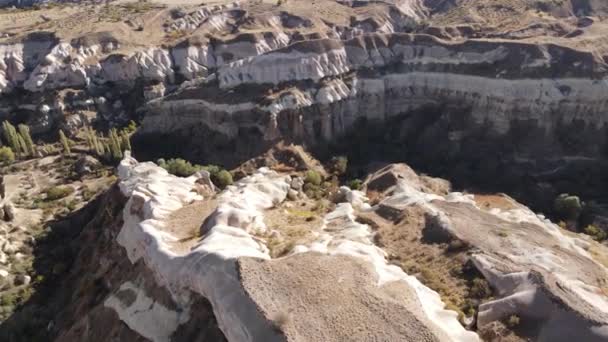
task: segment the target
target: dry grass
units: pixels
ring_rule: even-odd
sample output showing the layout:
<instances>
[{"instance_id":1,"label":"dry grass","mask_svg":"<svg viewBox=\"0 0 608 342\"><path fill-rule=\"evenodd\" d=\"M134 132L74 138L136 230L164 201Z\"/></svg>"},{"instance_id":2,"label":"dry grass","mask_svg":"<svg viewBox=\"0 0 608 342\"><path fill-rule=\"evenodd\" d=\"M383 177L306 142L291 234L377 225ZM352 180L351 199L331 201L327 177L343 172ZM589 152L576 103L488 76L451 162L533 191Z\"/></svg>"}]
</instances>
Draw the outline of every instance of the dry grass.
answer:
<instances>
[{"instance_id":1,"label":"dry grass","mask_svg":"<svg viewBox=\"0 0 608 342\"><path fill-rule=\"evenodd\" d=\"M322 225L322 218L325 213L325 206L321 205L317 201L308 200L297 202L286 202L294 207L287 207L283 204L265 212L264 217L265 224L268 228L268 232L258 236L266 240L266 244L270 251L271 257L276 258L283 256L290 252L295 245L305 243L312 240L314 232L320 229ZM275 231L278 233L271 233Z\"/></svg>"},{"instance_id":2,"label":"dry grass","mask_svg":"<svg viewBox=\"0 0 608 342\"><path fill-rule=\"evenodd\" d=\"M449 309L458 313L460 318L474 315L476 310L475 299L484 299L488 297L491 290L473 267L466 263L467 259L466 254L469 246L461 241L455 240L449 243L431 243L424 241L422 232L425 226L424 210L416 207L410 207L399 214L386 219L375 213L359 213L357 220L371 226L376 232L376 244L384 249L389 255L389 261L393 264L399 266L407 273L415 276L424 284L439 293Z\"/></svg>"}]
</instances>

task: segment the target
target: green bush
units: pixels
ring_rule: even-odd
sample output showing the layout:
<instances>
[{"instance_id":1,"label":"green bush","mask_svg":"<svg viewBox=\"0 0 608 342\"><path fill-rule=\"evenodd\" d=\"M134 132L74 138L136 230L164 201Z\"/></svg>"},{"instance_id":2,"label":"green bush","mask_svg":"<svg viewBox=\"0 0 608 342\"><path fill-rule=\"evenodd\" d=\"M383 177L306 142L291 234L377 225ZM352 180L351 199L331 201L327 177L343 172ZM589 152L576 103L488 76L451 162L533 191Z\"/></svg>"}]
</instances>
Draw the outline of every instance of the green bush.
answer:
<instances>
[{"instance_id":1,"label":"green bush","mask_svg":"<svg viewBox=\"0 0 608 342\"><path fill-rule=\"evenodd\" d=\"M5 164L9 164L15 161L15 156L11 148L4 146L0 148L0 163Z\"/></svg>"},{"instance_id":2,"label":"green bush","mask_svg":"<svg viewBox=\"0 0 608 342\"><path fill-rule=\"evenodd\" d=\"M321 175L317 172L312 170L310 170L305 173L305 180L304 178L305 183L311 184L315 186L319 186L321 185L323 180L322 179Z\"/></svg>"},{"instance_id":3,"label":"green bush","mask_svg":"<svg viewBox=\"0 0 608 342\"><path fill-rule=\"evenodd\" d=\"M225 188L229 185L233 184L233 179L232 175L229 171L225 170L220 170L219 172L213 173L210 172L211 176L211 180L214 184L215 185L221 189Z\"/></svg>"},{"instance_id":4,"label":"green bush","mask_svg":"<svg viewBox=\"0 0 608 342\"><path fill-rule=\"evenodd\" d=\"M604 230L597 227L593 225L589 225L583 229L583 232L588 235L590 235L593 239L597 241L601 241L606 240L607 237L608 239L608 235Z\"/></svg>"},{"instance_id":5,"label":"green bush","mask_svg":"<svg viewBox=\"0 0 608 342\"><path fill-rule=\"evenodd\" d=\"M554 200L554 207L556 214L562 218L572 220L576 220L580 214L583 208L583 204L578 196L572 196L568 194L561 194Z\"/></svg>"},{"instance_id":6,"label":"green bush","mask_svg":"<svg viewBox=\"0 0 608 342\"><path fill-rule=\"evenodd\" d=\"M348 184L347 184L350 189L355 190L359 190L362 188L363 182L359 179L356 179L349 181Z\"/></svg>"},{"instance_id":7,"label":"green bush","mask_svg":"<svg viewBox=\"0 0 608 342\"><path fill-rule=\"evenodd\" d=\"M519 316L515 315L511 315L508 319L506 323L507 326L511 328L514 328L520 324L520 320Z\"/></svg>"},{"instance_id":8,"label":"green bush","mask_svg":"<svg viewBox=\"0 0 608 342\"><path fill-rule=\"evenodd\" d=\"M49 188L45 191L46 195L46 200L49 201L53 201L64 198L68 196L74 192L74 190L72 187L64 186L57 186Z\"/></svg>"},{"instance_id":9,"label":"green bush","mask_svg":"<svg viewBox=\"0 0 608 342\"><path fill-rule=\"evenodd\" d=\"M485 279L481 278L477 278L473 279L472 284L470 291L470 296L476 298L481 299L486 298L491 296L492 292L492 291L488 283Z\"/></svg>"},{"instance_id":10,"label":"green bush","mask_svg":"<svg viewBox=\"0 0 608 342\"><path fill-rule=\"evenodd\" d=\"M167 162L162 159L158 159L158 165L166 170L170 173L177 176L182 177L188 177L201 170L203 168L198 165L194 165L187 161L178 157L177 159L169 159Z\"/></svg>"},{"instance_id":11,"label":"green bush","mask_svg":"<svg viewBox=\"0 0 608 342\"><path fill-rule=\"evenodd\" d=\"M330 168L332 173L338 175L342 175L346 173L348 165L348 160L346 157L342 156L337 156L339 157L333 157L330 162Z\"/></svg>"}]
</instances>

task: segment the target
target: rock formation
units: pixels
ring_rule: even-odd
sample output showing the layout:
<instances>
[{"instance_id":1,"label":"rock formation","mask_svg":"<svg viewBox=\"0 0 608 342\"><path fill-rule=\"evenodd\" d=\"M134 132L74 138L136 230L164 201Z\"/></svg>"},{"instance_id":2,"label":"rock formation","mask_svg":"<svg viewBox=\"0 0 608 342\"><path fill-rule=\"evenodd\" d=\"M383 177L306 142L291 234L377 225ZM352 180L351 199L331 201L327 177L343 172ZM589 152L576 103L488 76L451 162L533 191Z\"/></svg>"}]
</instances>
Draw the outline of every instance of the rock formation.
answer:
<instances>
[{"instance_id":1,"label":"rock formation","mask_svg":"<svg viewBox=\"0 0 608 342\"><path fill-rule=\"evenodd\" d=\"M529 326L525 336L538 340L568 341L577 336L589 341L605 341L607 321L603 291L608 274L606 268L598 262L598 249L605 255L606 249L587 239L571 236L549 221L512 200L485 206L476 196L446 191L446 183L440 180L419 176L405 165L390 166L370 176L364 185L383 195L377 204L370 205L364 193L343 187L343 201L323 215L321 226L309 225L307 235L295 240L287 255L276 258L269 253L275 235L287 234L289 227L276 228L270 219L274 210L289 212L294 203L286 198L291 185L291 177L263 168L239 181L216 196L203 197L195 191L198 175L179 179L152 163L140 163L128 156L119 165L121 201L111 205L117 211L123 206L119 227L113 225L115 249L111 257L121 268L104 269L109 280L103 301L94 309L72 304L63 313L64 317L74 317L74 309L84 310L77 321L57 318L61 340L80 339L92 336L94 329L84 327L85 322L103 313L109 326L118 319L137 335L152 341L177 341L188 326L208 326L214 319L228 341L340 341L350 338L363 341L381 337L388 340L445 341L479 341L477 334L464 328L458 321L456 312L446 309L443 298L399 267L383 245L377 245L377 234L384 234L385 229L401 229L403 212L409 215L408 222L422 220L419 243L431 245L460 240L466 251L454 257L468 259L493 288L494 296L479 305L476 323L479 330L515 315ZM206 310L195 304L202 300L211 304ZM128 264L132 264L133 271L124 273Z\"/></svg>"}]
</instances>

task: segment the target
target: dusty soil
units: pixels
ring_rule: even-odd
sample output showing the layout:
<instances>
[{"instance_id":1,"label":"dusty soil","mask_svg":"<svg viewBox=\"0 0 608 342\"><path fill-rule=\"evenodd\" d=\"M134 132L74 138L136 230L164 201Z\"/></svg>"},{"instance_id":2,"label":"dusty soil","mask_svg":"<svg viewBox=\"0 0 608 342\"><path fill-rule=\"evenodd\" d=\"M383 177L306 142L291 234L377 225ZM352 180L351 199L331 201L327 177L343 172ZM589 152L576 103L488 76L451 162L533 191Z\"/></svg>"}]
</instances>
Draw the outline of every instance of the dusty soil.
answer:
<instances>
[{"instance_id":1,"label":"dusty soil","mask_svg":"<svg viewBox=\"0 0 608 342\"><path fill-rule=\"evenodd\" d=\"M496 208L503 210L509 210L523 207L514 200L508 196L503 194L474 194L474 200L479 208L486 210L490 210Z\"/></svg>"},{"instance_id":2,"label":"dusty soil","mask_svg":"<svg viewBox=\"0 0 608 342\"><path fill-rule=\"evenodd\" d=\"M183 207L171 214L168 220L164 222L165 231L179 240L172 242L168 242L169 246L176 252L181 253L187 253L196 244L200 237L199 232L204 220L216 209L218 204L216 199L207 199L209 200L198 201Z\"/></svg>"},{"instance_id":3,"label":"dusty soil","mask_svg":"<svg viewBox=\"0 0 608 342\"><path fill-rule=\"evenodd\" d=\"M374 242L388 253L390 262L399 266L407 273L415 276L426 285L439 293L449 308L458 312L464 316L471 316L474 312L475 303L470 302L475 296L471 293L471 279L480 276L465 266L467 259L467 246L454 243L437 243L427 240L423 234L426 224L424 209L417 207L409 207L399 212L381 209L373 212L358 212L358 221L370 225L376 234ZM474 298L476 300L484 298Z\"/></svg>"},{"instance_id":4,"label":"dusty soil","mask_svg":"<svg viewBox=\"0 0 608 342\"><path fill-rule=\"evenodd\" d=\"M341 256L327 256L311 253L304 253L285 258L268 261L248 258L239 259L238 266L245 291L258 303L262 312L292 341L439 341L435 336L442 336L440 332L429 330L432 323L423 324L424 316L416 296L408 286L402 283L394 282L380 287L376 286L375 273L370 264L352 258Z\"/></svg>"}]
</instances>

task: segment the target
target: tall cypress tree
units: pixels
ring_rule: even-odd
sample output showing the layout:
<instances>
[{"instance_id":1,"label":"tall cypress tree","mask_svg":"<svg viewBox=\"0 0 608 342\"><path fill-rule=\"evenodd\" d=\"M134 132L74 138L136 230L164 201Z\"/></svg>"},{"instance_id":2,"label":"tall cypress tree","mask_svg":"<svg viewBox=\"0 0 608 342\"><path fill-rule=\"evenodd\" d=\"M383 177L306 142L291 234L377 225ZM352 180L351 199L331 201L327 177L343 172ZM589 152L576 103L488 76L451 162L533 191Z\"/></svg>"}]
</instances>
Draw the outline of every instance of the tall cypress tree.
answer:
<instances>
[{"instance_id":1,"label":"tall cypress tree","mask_svg":"<svg viewBox=\"0 0 608 342\"><path fill-rule=\"evenodd\" d=\"M66 155L70 155L71 153L70 145L68 140L63 131L59 129L59 133L60 141L63 147L65 156Z\"/></svg>"},{"instance_id":2,"label":"tall cypress tree","mask_svg":"<svg viewBox=\"0 0 608 342\"><path fill-rule=\"evenodd\" d=\"M23 124L19 124L18 127L20 136L23 138L23 141L25 145L25 149L27 154L33 157L36 155L36 147L31 137L30 130L30 129L27 125Z\"/></svg>"}]
</instances>

